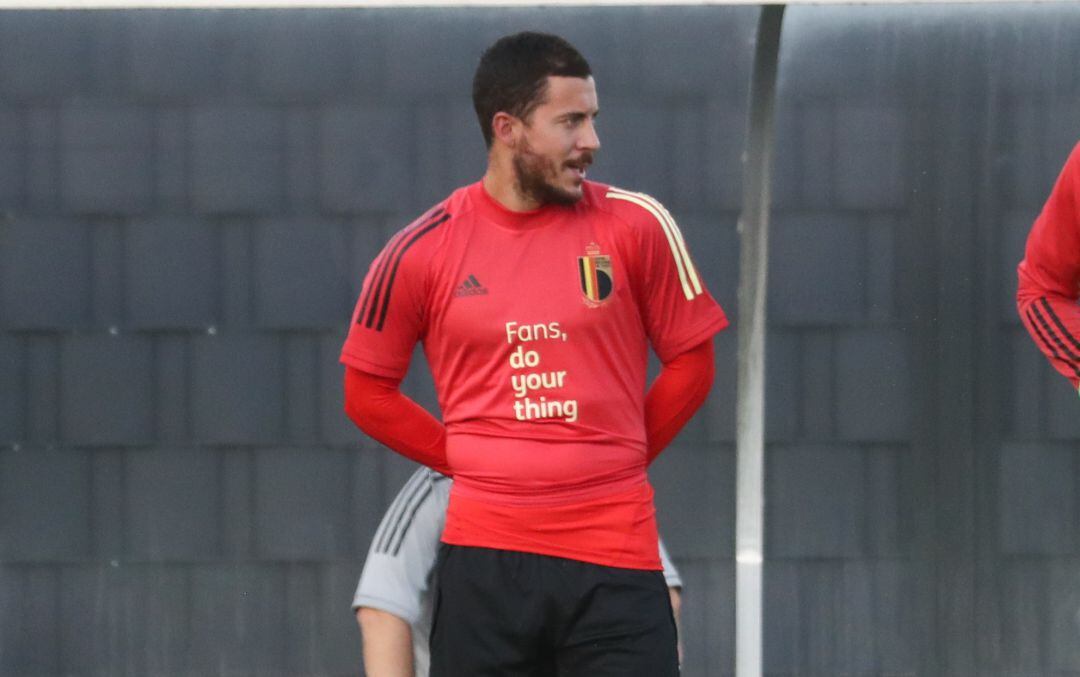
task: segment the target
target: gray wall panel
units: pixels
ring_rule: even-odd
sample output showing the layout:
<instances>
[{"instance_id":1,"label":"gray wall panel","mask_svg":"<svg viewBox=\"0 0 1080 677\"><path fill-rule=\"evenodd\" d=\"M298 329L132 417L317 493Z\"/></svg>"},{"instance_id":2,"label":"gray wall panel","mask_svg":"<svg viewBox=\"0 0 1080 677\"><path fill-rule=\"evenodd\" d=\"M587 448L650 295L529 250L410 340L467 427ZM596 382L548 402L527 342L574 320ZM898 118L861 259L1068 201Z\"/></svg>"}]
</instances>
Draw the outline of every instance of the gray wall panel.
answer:
<instances>
[{"instance_id":1,"label":"gray wall panel","mask_svg":"<svg viewBox=\"0 0 1080 677\"><path fill-rule=\"evenodd\" d=\"M108 567L65 567L60 574L59 634L61 639L58 658L65 674L104 674L125 675L148 674L183 674L188 665L191 636L189 575L185 566L147 566L119 563Z\"/></svg>"},{"instance_id":2,"label":"gray wall panel","mask_svg":"<svg viewBox=\"0 0 1080 677\"><path fill-rule=\"evenodd\" d=\"M91 257L90 253L91 231L85 223L77 220L47 220L21 218L0 223L0 262L2 266L0 316L0 327L23 329L53 329L81 327L90 320Z\"/></svg>"},{"instance_id":3,"label":"gray wall panel","mask_svg":"<svg viewBox=\"0 0 1080 677\"><path fill-rule=\"evenodd\" d=\"M865 462L862 451L853 448L817 446L772 446L767 463L767 473L770 478L766 492L767 520L770 524L767 551L775 558L830 558L857 557L865 554L864 531L864 504L867 498L862 480Z\"/></svg>"},{"instance_id":4,"label":"gray wall panel","mask_svg":"<svg viewBox=\"0 0 1080 677\"><path fill-rule=\"evenodd\" d=\"M210 449L165 449L149 451L134 451L127 454L125 481L125 521L128 532L128 554L134 560L151 560L198 561L216 558L221 553L223 502L221 496L223 459Z\"/></svg>"},{"instance_id":5,"label":"gray wall panel","mask_svg":"<svg viewBox=\"0 0 1080 677\"><path fill-rule=\"evenodd\" d=\"M52 568L38 568L6 566L0 569L0 633L4 638L4 651L0 651L0 669L3 673L17 675L55 674L59 671L60 639L59 588L58 577Z\"/></svg>"},{"instance_id":6,"label":"gray wall panel","mask_svg":"<svg viewBox=\"0 0 1080 677\"><path fill-rule=\"evenodd\" d=\"M63 341L61 351L61 397L59 401L63 439L73 445L145 445L154 438L153 379L153 356L151 340L143 336L104 336L71 337Z\"/></svg>"},{"instance_id":7,"label":"gray wall panel","mask_svg":"<svg viewBox=\"0 0 1080 677\"><path fill-rule=\"evenodd\" d=\"M684 583L680 627L684 646L682 674L697 675L729 676L734 674L734 633L735 609L730 602L735 593L735 579L734 566L727 562L717 564L710 560L695 558L675 561Z\"/></svg>"},{"instance_id":8,"label":"gray wall panel","mask_svg":"<svg viewBox=\"0 0 1080 677\"><path fill-rule=\"evenodd\" d=\"M230 449L220 453L220 504L222 508L221 523L221 544L222 552L226 559L236 562L243 561L254 557L256 532L255 527L256 512L255 495L255 459L258 452L250 449Z\"/></svg>"},{"instance_id":9,"label":"gray wall panel","mask_svg":"<svg viewBox=\"0 0 1080 677\"><path fill-rule=\"evenodd\" d=\"M253 81L252 66L257 39L248 26L249 19L236 12L185 12L182 16L172 10L117 14L114 19L124 27L131 94L156 100L177 102L249 92Z\"/></svg>"},{"instance_id":10,"label":"gray wall panel","mask_svg":"<svg viewBox=\"0 0 1080 677\"><path fill-rule=\"evenodd\" d=\"M364 444L364 440L357 437L355 426L344 413L344 393L343 380L344 366L338 362L344 338L343 333L335 333L321 339L319 345L319 402L320 430L321 440L328 444L358 447Z\"/></svg>"},{"instance_id":11,"label":"gray wall panel","mask_svg":"<svg viewBox=\"0 0 1080 677\"><path fill-rule=\"evenodd\" d=\"M155 119L155 147L154 164L155 194L157 210L166 214L188 213L191 158L192 152L186 141L190 126L190 116L184 107L163 105L158 107Z\"/></svg>"},{"instance_id":12,"label":"gray wall panel","mask_svg":"<svg viewBox=\"0 0 1080 677\"><path fill-rule=\"evenodd\" d=\"M854 221L833 216L795 216L776 218L771 234L770 267L770 320L782 325L812 325L857 323L863 316L864 232Z\"/></svg>"},{"instance_id":13,"label":"gray wall panel","mask_svg":"<svg viewBox=\"0 0 1080 677\"><path fill-rule=\"evenodd\" d=\"M59 211L59 145L58 114L55 107L43 103L29 106L26 113L27 157L25 173L26 207L33 213L53 214Z\"/></svg>"},{"instance_id":14,"label":"gray wall panel","mask_svg":"<svg viewBox=\"0 0 1080 677\"><path fill-rule=\"evenodd\" d=\"M24 376L26 365L24 342L17 337L0 335L0 382L8 385L0 390L0 445L12 443L26 438L24 430L26 386Z\"/></svg>"},{"instance_id":15,"label":"gray wall panel","mask_svg":"<svg viewBox=\"0 0 1080 677\"><path fill-rule=\"evenodd\" d=\"M1045 387L1044 404L1048 409L1046 413L1048 420L1048 437L1055 440L1064 440L1073 441L1080 440L1080 417L1076 416L1077 394L1069 382L1063 380L1056 371L1052 371L1053 378L1049 379Z\"/></svg>"},{"instance_id":16,"label":"gray wall panel","mask_svg":"<svg viewBox=\"0 0 1080 677\"><path fill-rule=\"evenodd\" d=\"M280 440L285 429L283 417L284 391L283 354L281 342L277 337L266 335L199 336L192 344L192 422L194 439L200 442L219 444L260 444Z\"/></svg>"},{"instance_id":17,"label":"gray wall panel","mask_svg":"<svg viewBox=\"0 0 1080 677\"><path fill-rule=\"evenodd\" d=\"M0 62L0 89L9 97L23 100L83 95L92 90L91 56L96 36L92 26L87 25L86 16L80 13L73 13L52 17L43 13L18 13L6 17L0 29L0 44L4 45L4 55Z\"/></svg>"},{"instance_id":18,"label":"gray wall panel","mask_svg":"<svg viewBox=\"0 0 1080 677\"><path fill-rule=\"evenodd\" d=\"M306 100L361 95L364 90L376 89L381 85L385 48L379 32L374 25L352 21L348 11L332 11L299 13L286 11L262 12L259 17L244 22L245 26L256 38L254 54L255 74L254 85L260 94L278 99Z\"/></svg>"},{"instance_id":19,"label":"gray wall panel","mask_svg":"<svg viewBox=\"0 0 1080 677\"><path fill-rule=\"evenodd\" d=\"M99 449L88 455L91 465L91 501L89 517L93 544L93 560L100 562L107 561L110 567L128 558L127 529L126 519L128 515L126 491L127 472L126 463L127 451L114 449L105 450Z\"/></svg>"},{"instance_id":20,"label":"gray wall panel","mask_svg":"<svg viewBox=\"0 0 1080 677\"><path fill-rule=\"evenodd\" d=\"M836 175L835 197L838 204L847 209L884 210L904 207L907 203L909 163L907 156L910 147L905 144L907 120L904 113L894 105L876 104L839 107L833 114L832 120L836 130L836 152L832 164Z\"/></svg>"},{"instance_id":21,"label":"gray wall panel","mask_svg":"<svg viewBox=\"0 0 1080 677\"><path fill-rule=\"evenodd\" d=\"M910 439L912 402L914 395L910 376L912 367L910 342L906 333L898 329L868 329L841 332L836 339L836 390L835 403L839 437L850 440L880 442L902 442Z\"/></svg>"},{"instance_id":22,"label":"gray wall panel","mask_svg":"<svg viewBox=\"0 0 1080 677\"><path fill-rule=\"evenodd\" d=\"M801 337L799 333L775 327L769 331L766 341L766 351L767 355L765 433L768 442L791 441L799 438L803 424L799 417L802 404L800 397L799 369L803 359ZM734 335L736 331L731 328L730 332ZM730 398L725 405L730 406Z\"/></svg>"},{"instance_id":23,"label":"gray wall panel","mask_svg":"<svg viewBox=\"0 0 1080 677\"><path fill-rule=\"evenodd\" d=\"M189 665L192 672L199 674L274 674L287 664L285 640L288 622L284 591L287 584L286 567L272 564L239 563L195 566L190 567L191 603L191 636Z\"/></svg>"},{"instance_id":24,"label":"gray wall panel","mask_svg":"<svg viewBox=\"0 0 1080 677\"><path fill-rule=\"evenodd\" d=\"M620 187L648 193L664 203L674 191L674 167L679 160L666 150L674 144L674 119L679 111L677 106L636 96L617 99L611 94L607 94L602 105L612 107L612 111L605 110L602 118L598 119L598 132L601 136L601 148L597 155L597 162L589 171L590 177ZM681 216L675 211L674 215L678 220ZM643 163L640 158L650 158Z\"/></svg>"},{"instance_id":25,"label":"gray wall panel","mask_svg":"<svg viewBox=\"0 0 1080 677\"><path fill-rule=\"evenodd\" d=\"M196 210L206 213L238 213L253 214L274 213L283 205L285 192L285 121L283 112L277 109L245 105L209 105L195 108L192 112L192 199Z\"/></svg>"},{"instance_id":26,"label":"gray wall panel","mask_svg":"<svg viewBox=\"0 0 1080 677\"><path fill-rule=\"evenodd\" d=\"M1001 451L999 510L1001 517L1001 548L1004 553L1026 555L1049 555L1075 553L1080 545L1076 537L1078 523L1076 490L1077 452L1069 447L1050 447L1027 444L1023 445L1008 445Z\"/></svg>"},{"instance_id":27,"label":"gray wall panel","mask_svg":"<svg viewBox=\"0 0 1080 677\"><path fill-rule=\"evenodd\" d=\"M63 107L60 113L61 169L61 193L65 210L77 213L131 213L146 210L152 201L154 176L151 167L153 135L153 111L144 107L106 103L78 103Z\"/></svg>"},{"instance_id":28,"label":"gray wall panel","mask_svg":"<svg viewBox=\"0 0 1080 677\"><path fill-rule=\"evenodd\" d=\"M255 461L255 523L258 552L267 559L300 560L329 560L350 554L350 542L348 522L349 488L349 455L346 451L304 448L258 451Z\"/></svg>"},{"instance_id":29,"label":"gray wall panel","mask_svg":"<svg viewBox=\"0 0 1080 677\"><path fill-rule=\"evenodd\" d=\"M314 443L319 440L319 427L320 355L317 335L307 334L299 334L285 338L286 382L286 434L288 439L298 442Z\"/></svg>"},{"instance_id":30,"label":"gray wall panel","mask_svg":"<svg viewBox=\"0 0 1080 677\"><path fill-rule=\"evenodd\" d=\"M1047 584L1050 591L1050 611L1049 618L1044 617L1048 625L1047 645L1050 670L1080 672L1080 642L1075 641L1080 633L1080 561L1074 556L1067 558L1058 558L1048 562Z\"/></svg>"},{"instance_id":31,"label":"gray wall panel","mask_svg":"<svg viewBox=\"0 0 1080 677\"><path fill-rule=\"evenodd\" d=\"M694 447L684 442L668 448L651 468L650 473L656 492L656 501L659 527L670 550L682 556L715 560L731 556L734 551L734 512L735 460L732 452L711 447ZM694 468L692 475L687 475L686 467Z\"/></svg>"},{"instance_id":32,"label":"gray wall panel","mask_svg":"<svg viewBox=\"0 0 1080 677\"><path fill-rule=\"evenodd\" d=\"M26 126L23 115L15 110L0 110L0 207L7 209L19 208L25 198L26 150Z\"/></svg>"},{"instance_id":33,"label":"gray wall panel","mask_svg":"<svg viewBox=\"0 0 1080 677\"><path fill-rule=\"evenodd\" d=\"M321 201L323 208L336 213L351 213L391 209L407 200L410 191L409 154L399 146L407 136L410 125L410 112L406 107L391 105L335 105L319 112L318 148L320 161Z\"/></svg>"},{"instance_id":34,"label":"gray wall panel","mask_svg":"<svg viewBox=\"0 0 1080 677\"><path fill-rule=\"evenodd\" d=\"M217 322L221 275L219 260L219 232L210 222L190 218L161 217L131 221L126 229L124 260L124 273L127 279L140 281L125 287L127 324L135 328L149 330L190 329L204 328Z\"/></svg>"},{"instance_id":35,"label":"gray wall panel","mask_svg":"<svg viewBox=\"0 0 1080 677\"><path fill-rule=\"evenodd\" d=\"M344 230L335 222L291 218L271 220L257 224L255 232L254 269L256 320L261 327L283 329L333 329L341 326L343 317L349 316L354 299L350 298L345 282L352 271L349 266Z\"/></svg>"},{"instance_id":36,"label":"gray wall panel","mask_svg":"<svg viewBox=\"0 0 1080 677\"><path fill-rule=\"evenodd\" d=\"M0 531L0 549L2 560L17 562L78 560L89 556L93 545L90 530L91 484L90 459L85 452L68 450L57 451L35 447L22 447L17 450L0 450Z\"/></svg>"},{"instance_id":37,"label":"gray wall panel","mask_svg":"<svg viewBox=\"0 0 1080 677\"><path fill-rule=\"evenodd\" d=\"M737 335L734 330L728 329L717 336L714 341L714 348L716 359L716 365L713 388L708 399L697 415L705 419L708 442L714 444L718 442L733 443L735 438L735 411L731 404L735 398L737 379L736 359L737 345Z\"/></svg>"}]
</instances>

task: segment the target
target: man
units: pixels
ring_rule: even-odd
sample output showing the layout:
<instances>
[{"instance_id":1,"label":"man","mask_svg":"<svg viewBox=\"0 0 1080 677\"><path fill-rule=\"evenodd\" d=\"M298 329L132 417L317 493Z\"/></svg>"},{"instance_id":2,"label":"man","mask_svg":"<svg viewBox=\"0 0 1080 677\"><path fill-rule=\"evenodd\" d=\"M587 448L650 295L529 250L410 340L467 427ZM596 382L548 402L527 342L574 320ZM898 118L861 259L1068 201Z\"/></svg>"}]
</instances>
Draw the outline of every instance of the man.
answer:
<instances>
[{"instance_id":1,"label":"man","mask_svg":"<svg viewBox=\"0 0 1080 677\"><path fill-rule=\"evenodd\" d=\"M524 32L499 40L483 54L474 78L473 101L490 154L483 180L457 190L390 241L368 271L343 351L347 413L363 431L403 455L454 478L437 564L440 583L431 638L432 676L605 675L656 677L678 674L676 631L660 565L653 498L646 468L706 399L713 377L712 336L728 324L722 310L704 289L674 221L662 206L647 196L586 181L586 171L600 145L596 132L597 92L587 61L570 45L556 36ZM416 341L423 342L445 422L438 421L399 391ZM663 364L647 394L645 379L649 345Z\"/></svg>"},{"instance_id":2,"label":"man","mask_svg":"<svg viewBox=\"0 0 1080 677\"><path fill-rule=\"evenodd\" d=\"M1041 213L1035 221L1028 236L1024 258L1018 268L1019 283L1017 295L1018 308L1022 321L1038 347L1047 357L1055 368L1070 381L1074 390L1080 387L1080 307L1076 304L1080 293L1080 143L1071 153Z\"/></svg>"},{"instance_id":3,"label":"man","mask_svg":"<svg viewBox=\"0 0 1080 677\"><path fill-rule=\"evenodd\" d=\"M431 627L435 584L433 569L449 496L451 479L422 467L410 477L385 513L373 539L353 601L353 608L362 632L365 673L370 677L427 677L429 670L428 638ZM660 554L677 626L679 619L682 582L661 541Z\"/></svg>"}]
</instances>

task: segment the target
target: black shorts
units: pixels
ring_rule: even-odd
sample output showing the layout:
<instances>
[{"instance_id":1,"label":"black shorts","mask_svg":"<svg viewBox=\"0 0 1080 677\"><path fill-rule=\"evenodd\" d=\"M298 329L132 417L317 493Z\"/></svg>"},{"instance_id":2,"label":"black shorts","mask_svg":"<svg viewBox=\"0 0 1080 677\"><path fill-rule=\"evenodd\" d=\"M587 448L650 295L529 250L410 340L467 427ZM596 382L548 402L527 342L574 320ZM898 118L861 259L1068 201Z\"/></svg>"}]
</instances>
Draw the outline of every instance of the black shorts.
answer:
<instances>
[{"instance_id":1,"label":"black shorts","mask_svg":"<svg viewBox=\"0 0 1080 677\"><path fill-rule=\"evenodd\" d=\"M608 567L544 555L441 544L436 567L438 586L431 637L431 677L674 677L678 675L677 634L666 584L662 572Z\"/></svg>"}]
</instances>

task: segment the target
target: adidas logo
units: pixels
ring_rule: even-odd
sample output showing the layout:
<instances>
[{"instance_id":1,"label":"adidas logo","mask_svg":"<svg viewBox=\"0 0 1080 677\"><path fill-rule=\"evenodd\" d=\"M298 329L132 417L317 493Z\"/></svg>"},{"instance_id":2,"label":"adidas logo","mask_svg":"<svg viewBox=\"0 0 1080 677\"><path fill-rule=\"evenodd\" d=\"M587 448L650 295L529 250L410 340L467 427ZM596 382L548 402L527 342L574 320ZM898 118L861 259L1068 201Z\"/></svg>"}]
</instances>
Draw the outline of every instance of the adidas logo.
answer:
<instances>
[{"instance_id":1,"label":"adidas logo","mask_svg":"<svg viewBox=\"0 0 1080 677\"><path fill-rule=\"evenodd\" d=\"M456 288L453 294L454 297L485 295L488 294L488 290L476 279L474 275L470 274L467 279Z\"/></svg>"}]
</instances>

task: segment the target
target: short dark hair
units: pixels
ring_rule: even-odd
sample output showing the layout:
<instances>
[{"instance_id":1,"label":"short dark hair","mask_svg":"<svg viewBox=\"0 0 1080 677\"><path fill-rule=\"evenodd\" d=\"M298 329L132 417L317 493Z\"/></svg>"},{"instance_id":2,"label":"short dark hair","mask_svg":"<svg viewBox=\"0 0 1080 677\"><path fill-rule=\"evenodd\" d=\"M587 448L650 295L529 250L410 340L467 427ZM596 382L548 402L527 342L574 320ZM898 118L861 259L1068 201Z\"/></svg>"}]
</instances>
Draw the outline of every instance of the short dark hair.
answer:
<instances>
[{"instance_id":1,"label":"short dark hair","mask_svg":"<svg viewBox=\"0 0 1080 677\"><path fill-rule=\"evenodd\" d=\"M473 79L473 102L487 147L493 142L492 117L501 110L524 120L543 100L548 76L589 77L591 72L588 62L572 45L562 38L554 35L534 32L521 32L501 38L483 53Z\"/></svg>"}]
</instances>

